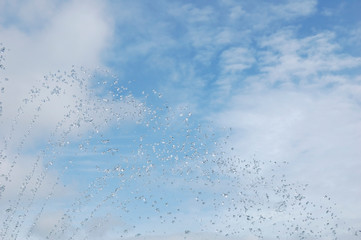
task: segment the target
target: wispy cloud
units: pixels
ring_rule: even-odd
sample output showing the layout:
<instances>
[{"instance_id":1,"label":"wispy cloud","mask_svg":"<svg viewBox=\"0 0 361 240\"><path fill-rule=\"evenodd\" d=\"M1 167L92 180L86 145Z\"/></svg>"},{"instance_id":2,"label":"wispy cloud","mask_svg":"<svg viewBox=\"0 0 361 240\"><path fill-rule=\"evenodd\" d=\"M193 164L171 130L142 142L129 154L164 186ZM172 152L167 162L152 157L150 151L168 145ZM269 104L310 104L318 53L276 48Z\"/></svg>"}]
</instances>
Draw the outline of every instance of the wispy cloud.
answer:
<instances>
[{"instance_id":1,"label":"wispy cloud","mask_svg":"<svg viewBox=\"0 0 361 240\"><path fill-rule=\"evenodd\" d=\"M307 16L311 14L316 12L317 6L317 0L308 0L306 1L286 1L285 3L277 5L271 5L271 10L270 12L274 14L274 18L279 18L290 19L298 17Z\"/></svg>"},{"instance_id":2,"label":"wispy cloud","mask_svg":"<svg viewBox=\"0 0 361 240\"><path fill-rule=\"evenodd\" d=\"M325 82L318 82L316 77L320 74L331 73L333 74L360 66L361 62L361 58L355 57L340 52L340 47L335 41L334 34L330 32L322 33L301 39L293 37L293 33L289 31L282 31L261 40L260 46L270 50L260 51L261 56L259 60L260 67L260 71L266 73L264 80L274 82L291 82L295 80L303 82L308 81L321 84L329 84Z\"/></svg>"},{"instance_id":3,"label":"wispy cloud","mask_svg":"<svg viewBox=\"0 0 361 240\"><path fill-rule=\"evenodd\" d=\"M254 57L253 57L252 53L248 50L247 49L238 47L239 48L231 48L226 50L222 52L220 57L221 61L222 71L226 73L235 73L243 71L245 69L250 68L255 61Z\"/></svg>"},{"instance_id":4,"label":"wispy cloud","mask_svg":"<svg viewBox=\"0 0 361 240\"><path fill-rule=\"evenodd\" d=\"M334 33L326 32L304 38L296 38L290 30L279 32L264 38L260 43L263 49L258 51L260 55L257 59L260 73L248 75L248 88L240 88L227 105L227 109L212 117L222 125L232 126L235 130L233 141L238 146L239 154L245 158L250 158L254 153L259 159L291 162L288 169L291 179L307 183L311 178L312 184L310 196L316 196L321 197L320 189L331 194L340 204L338 209L343 211L345 217L353 219L352 212L355 207L355 202L351 203L352 196L360 194L355 192L354 180L357 174L352 168L359 165L358 160L360 153L355 143L360 141L360 137L357 133L361 129L359 100L354 91L358 92L359 79L350 70L360 67L360 58L344 53L336 42Z\"/></svg>"}]
</instances>

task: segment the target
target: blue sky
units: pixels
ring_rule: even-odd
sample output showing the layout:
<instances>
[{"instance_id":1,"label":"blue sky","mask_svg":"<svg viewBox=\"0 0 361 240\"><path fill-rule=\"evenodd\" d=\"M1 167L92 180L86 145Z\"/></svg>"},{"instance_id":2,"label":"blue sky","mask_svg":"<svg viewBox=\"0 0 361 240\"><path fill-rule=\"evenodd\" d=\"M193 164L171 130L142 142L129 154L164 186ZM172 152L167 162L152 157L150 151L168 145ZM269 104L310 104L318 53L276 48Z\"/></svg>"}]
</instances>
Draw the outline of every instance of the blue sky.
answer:
<instances>
[{"instance_id":1,"label":"blue sky","mask_svg":"<svg viewBox=\"0 0 361 240\"><path fill-rule=\"evenodd\" d=\"M301 239L357 239L360 234L360 146L361 117L360 94L361 36L360 1L345 1L236 1L230 0L206 1L108 1L86 0L48 1L42 0L20 1L2 0L0 4L0 35L1 63L5 68L0 70L1 92L1 120L0 210L1 236L5 239L124 239L248 239Z\"/></svg>"}]
</instances>

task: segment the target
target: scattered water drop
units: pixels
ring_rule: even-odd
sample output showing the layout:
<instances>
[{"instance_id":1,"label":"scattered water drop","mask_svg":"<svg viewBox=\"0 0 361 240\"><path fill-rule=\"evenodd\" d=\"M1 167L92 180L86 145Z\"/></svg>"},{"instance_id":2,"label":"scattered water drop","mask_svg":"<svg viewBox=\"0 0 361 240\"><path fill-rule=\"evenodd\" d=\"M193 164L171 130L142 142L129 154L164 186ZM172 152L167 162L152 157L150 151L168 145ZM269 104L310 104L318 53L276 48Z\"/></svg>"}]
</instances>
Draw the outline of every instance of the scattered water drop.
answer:
<instances>
[{"instance_id":1,"label":"scattered water drop","mask_svg":"<svg viewBox=\"0 0 361 240\"><path fill-rule=\"evenodd\" d=\"M186 108L175 110L167 104L151 105L155 102L163 100L162 94L155 90L148 96L145 90L141 92L143 100L138 99L131 94L127 86L120 86L121 82L103 72L91 74L83 67L78 72L74 66L69 72L59 71L44 78L39 86L34 86L19 107L13 125L13 133L5 137L2 147L13 143L16 152L9 157L5 156L11 147L1 149L1 169L7 164L8 168L0 177L0 197L2 210L0 236L4 239L33 239L45 221L47 226L46 239L89 239L102 229L112 226L119 238L143 237L148 234L170 234L172 229L186 229L183 233L190 237L196 232L216 231L220 235L237 237L250 234L261 240L266 232L281 239L323 239L336 234L338 218L332 208L312 202L304 194L306 187L288 182L286 176L279 175L273 162L264 163L254 159L240 159L230 144L232 138L227 128L225 135L196 123L193 114ZM32 135L36 130L47 139L31 150ZM57 106L52 117L56 119L54 124L42 122L41 116ZM89 82L95 82L97 88L107 89L101 93L89 86ZM15 139L17 128L22 129L20 141ZM14 177L20 170L26 173L19 178ZM12 198L5 196L12 191L16 191ZM28 160L32 151L37 158ZM266 170L272 168L276 169L270 175ZM325 222L323 229L318 226L320 222ZM330 202L331 198L327 195L323 198ZM151 231L143 226L152 226ZM23 231L28 231L22 238ZM2 93L6 90L1 86Z\"/></svg>"}]
</instances>

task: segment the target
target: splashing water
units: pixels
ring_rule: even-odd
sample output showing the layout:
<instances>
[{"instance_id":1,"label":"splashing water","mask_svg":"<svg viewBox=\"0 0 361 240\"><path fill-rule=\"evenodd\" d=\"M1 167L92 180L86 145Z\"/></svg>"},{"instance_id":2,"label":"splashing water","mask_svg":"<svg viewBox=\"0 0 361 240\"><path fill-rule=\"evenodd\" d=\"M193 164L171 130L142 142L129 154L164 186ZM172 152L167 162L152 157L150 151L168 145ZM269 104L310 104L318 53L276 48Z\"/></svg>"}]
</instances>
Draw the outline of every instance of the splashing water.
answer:
<instances>
[{"instance_id":1,"label":"splashing water","mask_svg":"<svg viewBox=\"0 0 361 240\"><path fill-rule=\"evenodd\" d=\"M24 95L20 101L14 103L8 91L15 83L7 78L4 63L6 49L0 46L0 67L2 72L0 110L1 117L0 180L0 239L185 239L240 239L252 236L258 239L336 239L341 228L339 219L332 207L332 200L327 196L318 203L310 201L305 194L306 186L288 182L286 176L280 174L281 164L253 159L239 159L227 136L231 131L213 129L203 122L197 122L195 115L186 108L176 108L168 105L160 93L155 90L148 94L144 92L133 94L115 75L99 69L92 71L74 67L68 71L60 71L45 76Z\"/></svg>"}]
</instances>

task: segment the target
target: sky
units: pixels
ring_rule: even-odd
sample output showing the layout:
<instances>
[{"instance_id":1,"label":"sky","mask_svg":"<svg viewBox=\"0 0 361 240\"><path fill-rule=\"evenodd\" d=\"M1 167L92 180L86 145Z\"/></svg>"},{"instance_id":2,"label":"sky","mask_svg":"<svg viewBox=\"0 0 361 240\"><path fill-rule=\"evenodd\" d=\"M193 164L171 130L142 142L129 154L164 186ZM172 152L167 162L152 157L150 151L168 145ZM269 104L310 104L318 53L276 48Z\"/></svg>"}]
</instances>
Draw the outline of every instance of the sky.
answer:
<instances>
[{"instance_id":1,"label":"sky","mask_svg":"<svg viewBox=\"0 0 361 240\"><path fill-rule=\"evenodd\" d=\"M87 239L91 240L104 239L196 239L359 239L361 234L361 192L359 184L361 180L361 32L360 1L301 0L257 1L241 0L193 1L59 0L0 0L0 235L2 239Z\"/></svg>"}]
</instances>

